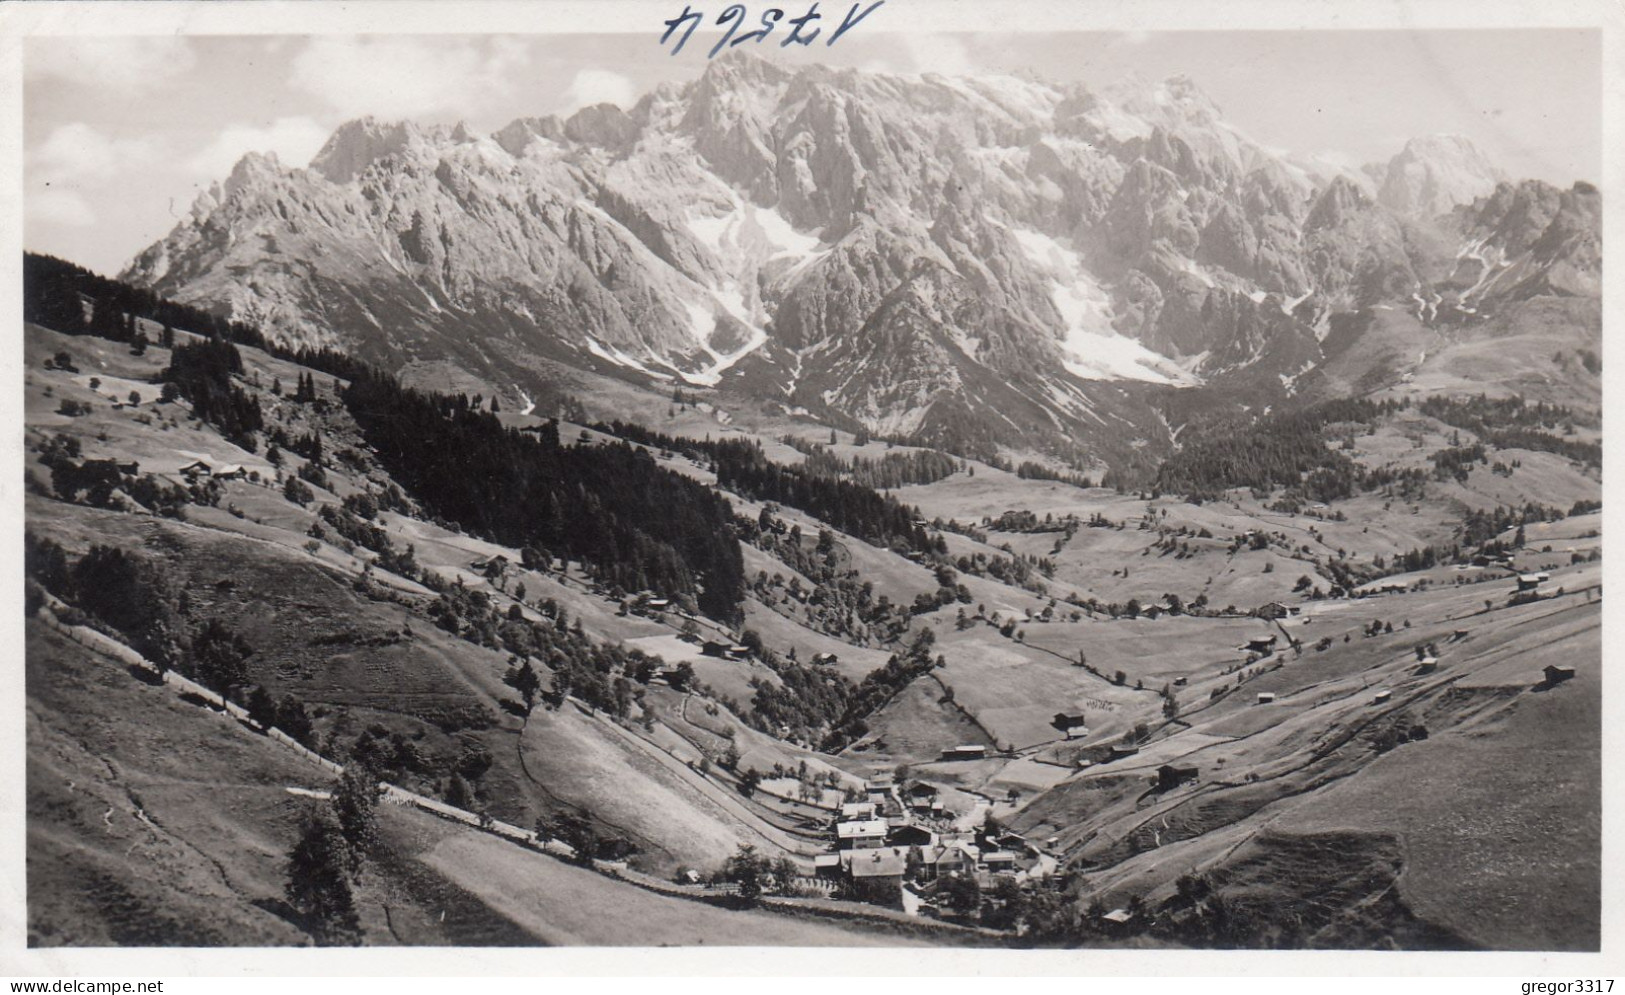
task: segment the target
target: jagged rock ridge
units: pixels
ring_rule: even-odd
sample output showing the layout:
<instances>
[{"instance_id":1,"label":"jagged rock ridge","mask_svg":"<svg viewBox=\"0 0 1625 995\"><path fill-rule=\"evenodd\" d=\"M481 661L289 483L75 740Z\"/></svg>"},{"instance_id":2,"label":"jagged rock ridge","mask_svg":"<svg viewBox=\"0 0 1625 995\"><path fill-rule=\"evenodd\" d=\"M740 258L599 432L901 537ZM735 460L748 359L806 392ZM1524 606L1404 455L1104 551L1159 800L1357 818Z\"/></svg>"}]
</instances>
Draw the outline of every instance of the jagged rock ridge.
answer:
<instances>
[{"instance_id":1,"label":"jagged rock ridge","mask_svg":"<svg viewBox=\"0 0 1625 995\"><path fill-rule=\"evenodd\" d=\"M362 119L340 127L306 170L250 155L163 240L139 255L123 276L167 295L258 321L287 341L341 345L393 369L444 361L498 386L527 381L541 359L647 381L735 388L795 409L858 419L871 428L962 449L1033 448L1079 460L1102 448L1167 445L1168 431L1142 385L1279 384L1319 363L1329 314L1390 301L1432 301L1435 286L1469 283L1472 260L1498 271L1467 293L1483 309L1500 293L1594 293L1597 269L1595 192L1507 184L1464 138L1414 141L1373 179L1312 169L1250 140L1186 77L1105 92L1014 77L901 76L814 67L792 72L741 53L714 61L694 83L660 86L628 110L601 104L566 117L522 118L491 134Z\"/></svg>"}]
</instances>

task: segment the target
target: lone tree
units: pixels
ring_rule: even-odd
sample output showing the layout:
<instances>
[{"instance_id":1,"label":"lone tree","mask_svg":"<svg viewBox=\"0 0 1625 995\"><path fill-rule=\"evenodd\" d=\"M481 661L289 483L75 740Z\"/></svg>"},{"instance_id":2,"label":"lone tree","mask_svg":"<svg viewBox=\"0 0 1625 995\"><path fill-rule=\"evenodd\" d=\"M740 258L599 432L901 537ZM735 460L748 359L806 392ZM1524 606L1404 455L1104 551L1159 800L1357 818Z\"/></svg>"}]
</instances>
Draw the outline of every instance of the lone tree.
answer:
<instances>
[{"instance_id":1,"label":"lone tree","mask_svg":"<svg viewBox=\"0 0 1625 995\"><path fill-rule=\"evenodd\" d=\"M300 924L319 946L352 946L360 944L361 932L348 874L350 862L349 848L338 826L316 814L308 814L299 839L289 854L286 870L285 897L299 918Z\"/></svg>"},{"instance_id":2,"label":"lone tree","mask_svg":"<svg viewBox=\"0 0 1625 995\"><path fill-rule=\"evenodd\" d=\"M723 875L725 879L738 884L740 896L748 901L755 901L762 893L764 889L763 882L769 871L769 861L758 853L753 845L742 842L733 856L729 858L725 865Z\"/></svg>"},{"instance_id":3,"label":"lone tree","mask_svg":"<svg viewBox=\"0 0 1625 995\"><path fill-rule=\"evenodd\" d=\"M264 686L256 686L249 695L246 704L246 709L249 719L267 728L275 725L277 712L276 701Z\"/></svg>"},{"instance_id":4,"label":"lone tree","mask_svg":"<svg viewBox=\"0 0 1625 995\"><path fill-rule=\"evenodd\" d=\"M976 878L954 874L944 879L938 886L949 908L962 915L974 913L981 905L981 890Z\"/></svg>"},{"instance_id":5,"label":"lone tree","mask_svg":"<svg viewBox=\"0 0 1625 995\"><path fill-rule=\"evenodd\" d=\"M193 640L191 661L195 676L200 683L222 694L228 694L233 687L245 684L248 679L247 659L254 652L246 641L217 618L210 618Z\"/></svg>"},{"instance_id":6,"label":"lone tree","mask_svg":"<svg viewBox=\"0 0 1625 995\"><path fill-rule=\"evenodd\" d=\"M376 852L381 843L377 824L376 807L383 794L383 788L374 772L365 763L353 762L346 766L338 784L332 792L331 803L338 826L349 851L350 874L358 877L366 855Z\"/></svg>"},{"instance_id":7,"label":"lone tree","mask_svg":"<svg viewBox=\"0 0 1625 995\"><path fill-rule=\"evenodd\" d=\"M527 659L515 674L511 682L512 686L520 693L523 699L527 716L531 713L541 686L541 679Z\"/></svg>"},{"instance_id":8,"label":"lone tree","mask_svg":"<svg viewBox=\"0 0 1625 995\"><path fill-rule=\"evenodd\" d=\"M674 690L683 691L688 689L693 683L696 677L695 671L691 663L685 660L680 663L668 677L668 682Z\"/></svg>"}]
</instances>

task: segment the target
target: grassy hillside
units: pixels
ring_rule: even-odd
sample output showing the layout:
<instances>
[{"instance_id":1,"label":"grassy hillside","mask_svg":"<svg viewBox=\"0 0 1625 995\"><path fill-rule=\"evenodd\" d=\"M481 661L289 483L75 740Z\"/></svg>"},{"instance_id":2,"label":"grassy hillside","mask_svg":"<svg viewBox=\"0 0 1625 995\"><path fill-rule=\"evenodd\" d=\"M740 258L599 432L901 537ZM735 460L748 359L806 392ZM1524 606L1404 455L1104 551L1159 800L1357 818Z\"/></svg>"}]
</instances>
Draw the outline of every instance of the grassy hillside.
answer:
<instances>
[{"instance_id":1,"label":"grassy hillside","mask_svg":"<svg viewBox=\"0 0 1625 995\"><path fill-rule=\"evenodd\" d=\"M171 689L139 681L115 660L94 653L33 621L28 636L29 811L28 864L30 945L280 945L304 943L304 933L287 920L282 904L283 865L303 810L317 803L288 790L326 790L330 776L235 722L179 700ZM861 945L872 940L862 932L766 912L729 911L655 894L407 808L384 806L380 811L385 848L362 878L356 897L366 943L386 945Z\"/></svg>"}]
</instances>

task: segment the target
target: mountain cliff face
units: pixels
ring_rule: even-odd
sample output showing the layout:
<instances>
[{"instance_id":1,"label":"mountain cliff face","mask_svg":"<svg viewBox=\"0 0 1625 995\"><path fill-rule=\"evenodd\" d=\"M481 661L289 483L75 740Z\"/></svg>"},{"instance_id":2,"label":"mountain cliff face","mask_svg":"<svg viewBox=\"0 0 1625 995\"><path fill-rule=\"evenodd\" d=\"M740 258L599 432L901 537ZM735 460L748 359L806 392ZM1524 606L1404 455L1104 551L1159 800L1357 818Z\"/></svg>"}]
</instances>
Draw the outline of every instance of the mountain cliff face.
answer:
<instances>
[{"instance_id":1,"label":"mountain cliff face","mask_svg":"<svg viewBox=\"0 0 1625 995\"><path fill-rule=\"evenodd\" d=\"M1435 217L1490 193L1506 177L1466 138L1453 135L1436 135L1413 139L1386 165L1378 195L1380 203L1399 214L1412 217Z\"/></svg>"},{"instance_id":2,"label":"mountain cliff face","mask_svg":"<svg viewBox=\"0 0 1625 995\"><path fill-rule=\"evenodd\" d=\"M1157 391L1209 383L1274 389L1319 362L1330 316L1392 300L1424 308L1445 290L1485 305L1504 294L1596 294L1599 254L1596 191L1507 184L1463 138L1413 141L1379 177L1327 176L1258 145L1225 122L1219 108L1185 77L1108 92L1007 77L907 77L814 67L791 72L751 56L728 55L687 86L662 85L626 111L604 104L567 117L521 118L491 135L367 119L344 124L305 170L251 154L164 239L136 257L123 277L160 293L255 320L286 341L338 345L392 369L447 362L499 390L529 382L546 363L599 370L639 382L740 390L792 410L855 419L876 430L963 449L1031 448L1074 459L1169 445L1169 429L1153 405Z\"/></svg>"}]
</instances>

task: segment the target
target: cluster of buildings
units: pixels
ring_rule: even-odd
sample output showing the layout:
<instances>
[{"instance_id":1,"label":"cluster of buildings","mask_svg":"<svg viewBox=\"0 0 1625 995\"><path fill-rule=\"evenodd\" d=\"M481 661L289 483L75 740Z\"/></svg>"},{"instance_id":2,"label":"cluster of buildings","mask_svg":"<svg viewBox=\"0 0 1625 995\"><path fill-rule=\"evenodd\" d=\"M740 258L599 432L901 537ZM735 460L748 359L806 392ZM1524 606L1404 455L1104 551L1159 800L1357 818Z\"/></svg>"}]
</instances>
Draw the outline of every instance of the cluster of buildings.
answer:
<instances>
[{"instance_id":1,"label":"cluster of buildings","mask_svg":"<svg viewBox=\"0 0 1625 995\"><path fill-rule=\"evenodd\" d=\"M207 478L218 480L235 480L246 479L249 471L239 464L228 464L214 466L200 459L179 468L178 473L187 478L188 482L195 482L200 479Z\"/></svg>"},{"instance_id":2,"label":"cluster of buildings","mask_svg":"<svg viewBox=\"0 0 1625 995\"><path fill-rule=\"evenodd\" d=\"M835 851L814 857L816 877L855 884L864 897L877 901L900 895L905 880L923 885L951 875L972 876L986 888L1001 874L1023 882L1049 876L1057 862L1018 834L1000 829L962 830L954 827L954 814L946 810L937 787L916 781L905 789L885 777L866 783L864 800L845 803L833 823Z\"/></svg>"}]
</instances>

